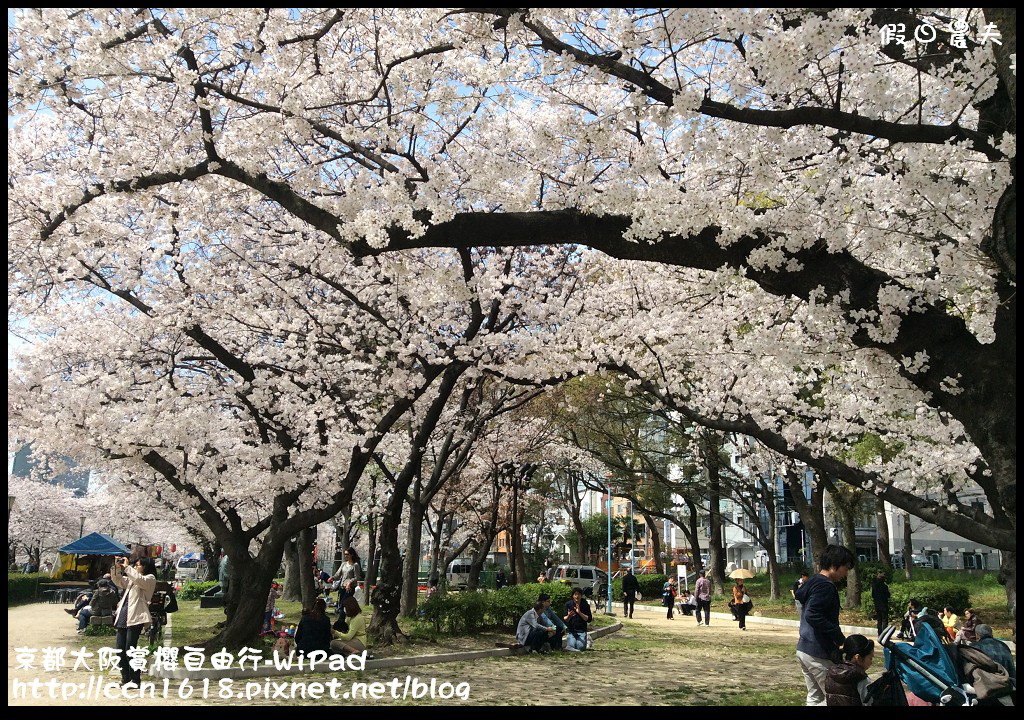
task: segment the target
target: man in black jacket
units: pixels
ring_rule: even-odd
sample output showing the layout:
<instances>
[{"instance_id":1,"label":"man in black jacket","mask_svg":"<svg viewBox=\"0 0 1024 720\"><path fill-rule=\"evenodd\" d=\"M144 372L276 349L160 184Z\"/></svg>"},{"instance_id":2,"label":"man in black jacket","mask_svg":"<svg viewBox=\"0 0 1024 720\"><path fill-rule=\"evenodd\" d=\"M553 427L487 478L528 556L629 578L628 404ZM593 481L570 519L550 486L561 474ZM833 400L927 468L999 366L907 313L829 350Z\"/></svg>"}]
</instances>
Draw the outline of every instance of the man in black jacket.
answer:
<instances>
[{"instance_id":1,"label":"man in black jacket","mask_svg":"<svg viewBox=\"0 0 1024 720\"><path fill-rule=\"evenodd\" d=\"M877 630L880 635L889 623L889 612L890 590L885 580L885 572L879 572L876 577L872 585L872 595L877 621Z\"/></svg>"},{"instance_id":2,"label":"man in black jacket","mask_svg":"<svg viewBox=\"0 0 1024 720\"><path fill-rule=\"evenodd\" d=\"M846 641L839 624L840 601L836 584L847 577L849 571L856 563L855 557L847 548L837 545L829 545L822 554L820 560L820 572L809 578L796 593L795 599L803 605L800 622L799 640L797 646L797 657L804 675L807 692L806 705L811 706L825 706L825 681L829 668L840 659L840 650Z\"/></svg>"},{"instance_id":3,"label":"man in black jacket","mask_svg":"<svg viewBox=\"0 0 1024 720\"><path fill-rule=\"evenodd\" d=\"M639 590L639 583L632 571L632 568L627 568L626 573L623 578L622 589L623 589L624 615L629 618L633 618L633 611L636 598L636 594Z\"/></svg>"}]
</instances>

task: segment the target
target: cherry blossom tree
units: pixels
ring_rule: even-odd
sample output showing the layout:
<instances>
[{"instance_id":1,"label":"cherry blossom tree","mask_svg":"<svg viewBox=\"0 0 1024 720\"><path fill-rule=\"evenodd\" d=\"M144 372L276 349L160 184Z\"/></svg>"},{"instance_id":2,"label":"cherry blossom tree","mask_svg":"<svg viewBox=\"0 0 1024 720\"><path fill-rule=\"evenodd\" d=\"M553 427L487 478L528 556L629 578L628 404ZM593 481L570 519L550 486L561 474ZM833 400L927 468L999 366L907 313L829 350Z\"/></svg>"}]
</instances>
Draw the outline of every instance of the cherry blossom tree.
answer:
<instances>
[{"instance_id":1,"label":"cherry blossom tree","mask_svg":"<svg viewBox=\"0 0 1024 720\"><path fill-rule=\"evenodd\" d=\"M16 316L58 307L69 284L84 283L176 326L172 340L189 343L252 388L253 370L275 372L206 326L207 304L236 302L278 313L274 322L238 313L249 334L274 338L261 356L289 343L302 292L343 296L351 281L361 292L389 296L397 283L432 289L429 273L402 277L403 250L430 247L565 246L552 260L595 288L551 346L519 364L519 381L613 366L689 419L718 430L742 432L957 533L1003 549L1010 597L1015 595L1015 16L1012 10L928 12L841 8L808 10L556 9L31 10L19 13L9 34L9 282ZM912 445L894 478L882 468L852 467L835 454L854 432L891 430ZM318 319L337 345L356 353L395 341L385 318L405 312L401 302L390 300L377 332L351 350L330 332L344 322ZM903 45L882 33L901 23L910 35L932 25L934 42ZM986 512L958 502L956 491L970 481L986 493ZM536 329L556 322L555 302L525 307ZM308 419L287 433L295 449L322 435ZM264 434L288 425L255 401ZM369 428L361 426L330 442L360 448ZM592 253L658 264L618 269ZM954 42L946 29L954 20L968 23L964 42ZM293 282L299 273L319 290L273 287ZM158 299L136 287L167 278ZM481 354L480 371L509 372ZM369 289L375 273L388 281Z\"/></svg>"}]
</instances>

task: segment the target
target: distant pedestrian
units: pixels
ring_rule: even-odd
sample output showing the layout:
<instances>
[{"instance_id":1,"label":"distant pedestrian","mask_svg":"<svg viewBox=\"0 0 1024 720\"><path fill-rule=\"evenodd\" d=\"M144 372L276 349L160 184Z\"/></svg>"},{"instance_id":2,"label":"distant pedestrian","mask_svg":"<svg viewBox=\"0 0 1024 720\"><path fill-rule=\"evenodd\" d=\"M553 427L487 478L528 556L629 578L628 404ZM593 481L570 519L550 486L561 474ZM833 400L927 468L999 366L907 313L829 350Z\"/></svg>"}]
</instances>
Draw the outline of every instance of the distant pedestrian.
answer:
<instances>
[{"instance_id":1,"label":"distant pedestrian","mask_svg":"<svg viewBox=\"0 0 1024 720\"><path fill-rule=\"evenodd\" d=\"M623 577L622 587L623 593L624 611L624 615L629 618L633 617L636 595L639 591L639 583L631 568L627 568L626 573Z\"/></svg>"},{"instance_id":2,"label":"distant pedestrian","mask_svg":"<svg viewBox=\"0 0 1024 720\"><path fill-rule=\"evenodd\" d=\"M676 581L674 577L670 577L663 587L663 594L662 598L663 604L667 609L666 619L672 620L675 603L676 591Z\"/></svg>"},{"instance_id":3,"label":"distant pedestrian","mask_svg":"<svg viewBox=\"0 0 1024 720\"><path fill-rule=\"evenodd\" d=\"M697 606L696 615L697 625L710 626L711 585L706 576L706 571L702 570L695 584L695 594ZM703 611L704 617L702 622L702 613Z\"/></svg>"},{"instance_id":4,"label":"distant pedestrian","mask_svg":"<svg viewBox=\"0 0 1024 720\"><path fill-rule=\"evenodd\" d=\"M745 620L749 611L752 606L752 602L747 592L742 578L737 578L732 591L733 595L733 606L736 617L739 623L739 629L745 631Z\"/></svg>"},{"instance_id":5,"label":"distant pedestrian","mask_svg":"<svg viewBox=\"0 0 1024 720\"><path fill-rule=\"evenodd\" d=\"M857 562L850 550L840 545L829 545L822 553L820 560L821 571L802 585L796 594L796 599L803 604L796 655L804 675L807 692L806 705L811 706L825 705L825 679L830 668L842 659L840 649L846 641L839 624L840 600L836 584L846 578L850 570Z\"/></svg>"},{"instance_id":6,"label":"distant pedestrian","mask_svg":"<svg viewBox=\"0 0 1024 720\"><path fill-rule=\"evenodd\" d=\"M503 588L507 586L507 579L503 568L499 568L496 573L495 580L495 585L497 590L501 590Z\"/></svg>"},{"instance_id":7,"label":"distant pedestrian","mask_svg":"<svg viewBox=\"0 0 1024 720\"><path fill-rule=\"evenodd\" d=\"M879 572L872 584L871 592L877 621L877 630L880 635L889 623L889 605L891 593L886 581L886 577L884 572Z\"/></svg>"},{"instance_id":8,"label":"distant pedestrian","mask_svg":"<svg viewBox=\"0 0 1024 720\"><path fill-rule=\"evenodd\" d=\"M798 615L800 615L802 611L802 603L796 599L796 594L802 585L807 581L809 577L808 573L804 571L794 583L792 587L791 592Z\"/></svg>"}]
</instances>

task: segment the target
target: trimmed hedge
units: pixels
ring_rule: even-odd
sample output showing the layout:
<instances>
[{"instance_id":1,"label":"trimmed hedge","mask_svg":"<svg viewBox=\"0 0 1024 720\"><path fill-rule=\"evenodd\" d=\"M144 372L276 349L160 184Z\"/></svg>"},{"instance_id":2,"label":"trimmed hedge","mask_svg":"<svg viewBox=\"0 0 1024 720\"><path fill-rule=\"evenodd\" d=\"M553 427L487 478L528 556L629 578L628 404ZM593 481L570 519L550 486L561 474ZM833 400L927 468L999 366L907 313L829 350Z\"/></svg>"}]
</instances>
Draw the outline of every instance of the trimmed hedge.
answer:
<instances>
[{"instance_id":1,"label":"trimmed hedge","mask_svg":"<svg viewBox=\"0 0 1024 720\"><path fill-rule=\"evenodd\" d=\"M419 604L418 613L425 620L433 624L435 631L456 634L466 634L490 628L506 631L514 631L522 615L534 605L540 593L548 593L551 597L552 606L558 614L571 596L571 587L558 583L546 584L532 583L506 587L499 591L455 592L439 591L430 599Z\"/></svg>"},{"instance_id":2,"label":"trimmed hedge","mask_svg":"<svg viewBox=\"0 0 1024 720\"><path fill-rule=\"evenodd\" d=\"M970 593L968 587L958 583L939 581L913 581L909 582L890 584L890 614L898 618L905 613L908 601L912 598L919 600L923 606L939 611L947 605L953 607L957 614L962 613L963 609L970 606ZM873 600L869 588L862 594L861 611L870 618L875 617Z\"/></svg>"},{"instance_id":3,"label":"trimmed hedge","mask_svg":"<svg viewBox=\"0 0 1024 720\"><path fill-rule=\"evenodd\" d=\"M220 583L216 581L205 581L203 582L187 582L182 585L181 591L177 593L178 600L196 600L203 594Z\"/></svg>"},{"instance_id":4,"label":"trimmed hedge","mask_svg":"<svg viewBox=\"0 0 1024 720\"><path fill-rule=\"evenodd\" d=\"M38 584L51 579L49 573L8 573L8 607L36 602L38 601L37 594Z\"/></svg>"},{"instance_id":5,"label":"trimmed hedge","mask_svg":"<svg viewBox=\"0 0 1024 720\"><path fill-rule=\"evenodd\" d=\"M640 574L635 576L638 581L641 595L644 600L660 600L662 595L664 584L668 581L668 576L664 574ZM623 598L622 585L622 578L620 577L613 580L613 602L621 602Z\"/></svg>"}]
</instances>

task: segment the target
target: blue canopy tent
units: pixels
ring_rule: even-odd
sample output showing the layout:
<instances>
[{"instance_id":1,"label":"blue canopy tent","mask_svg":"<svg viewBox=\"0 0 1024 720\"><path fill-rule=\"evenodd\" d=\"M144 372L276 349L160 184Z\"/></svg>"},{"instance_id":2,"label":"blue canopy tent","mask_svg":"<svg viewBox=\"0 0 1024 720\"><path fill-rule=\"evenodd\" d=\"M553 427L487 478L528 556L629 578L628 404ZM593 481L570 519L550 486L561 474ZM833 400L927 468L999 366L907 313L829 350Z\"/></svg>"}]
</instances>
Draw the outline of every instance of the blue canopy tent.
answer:
<instances>
[{"instance_id":1,"label":"blue canopy tent","mask_svg":"<svg viewBox=\"0 0 1024 720\"><path fill-rule=\"evenodd\" d=\"M130 551L125 546L108 536L98 532L94 532L60 548L59 552L68 554L81 555L128 555Z\"/></svg>"},{"instance_id":2,"label":"blue canopy tent","mask_svg":"<svg viewBox=\"0 0 1024 720\"><path fill-rule=\"evenodd\" d=\"M97 572L101 575L113 562L113 557L130 554L129 549L109 536L94 532L64 546L59 549L59 561L56 565L51 577L59 579L87 579L93 579ZM79 558L89 558L81 563ZM84 564L85 570L80 569Z\"/></svg>"}]
</instances>

